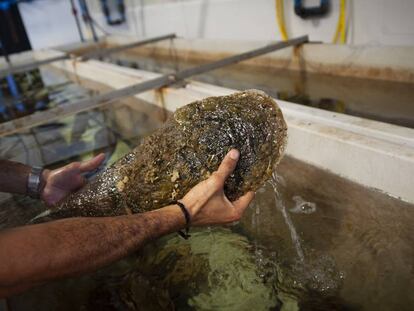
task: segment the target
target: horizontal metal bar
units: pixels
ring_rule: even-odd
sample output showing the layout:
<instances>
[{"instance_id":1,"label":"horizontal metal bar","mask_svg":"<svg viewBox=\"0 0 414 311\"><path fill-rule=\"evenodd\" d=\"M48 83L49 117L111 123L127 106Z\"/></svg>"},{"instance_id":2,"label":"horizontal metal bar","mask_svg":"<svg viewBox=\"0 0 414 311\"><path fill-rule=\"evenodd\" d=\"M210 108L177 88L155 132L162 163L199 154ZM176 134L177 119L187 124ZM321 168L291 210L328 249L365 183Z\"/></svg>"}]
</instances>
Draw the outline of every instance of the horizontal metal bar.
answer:
<instances>
[{"instance_id":1,"label":"horizontal metal bar","mask_svg":"<svg viewBox=\"0 0 414 311\"><path fill-rule=\"evenodd\" d=\"M282 49L286 47L292 46L308 42L308 36L306 35L289 40L275 43L267 46L243 53L225 58L221 60L209 63L199 66L181 71L175 74L177 79L184 79L196 75L220 68L226 66L240 62L251 58L259 56L278 50Z\"/></svg>"},{"instance_id":2,"label":"horizontal metal bar","mask_svg":"<svg viewBox=\"0 0 414 311\"><path fill-rule=\"evenodd\" d=\"M135 95L139 93L154 89L164 87L176 83L177 81L231 64L287 47L307 42L308 38L307 35L290 40L269 45L268 46L230 57L221 60L185 70L172 74L168 74L130 86L102 94L89 99L84 99L74 103L70 103L26 116L0 124L0 136L10 135L23 129L28 128L52 121L56 119L100 106L122 98Z\"/></svg>"},{"instance_id":3,"label":"horizontal metal bar","mask_svg":"<svg viewBox=\"0 0 414 311\"><path fill-rule=\"evenodd\" d=\"M105 49L99 49L85 54L80 57L81 61L84 61L92 58L103 57L107 56L107 55L119 52L123 50L129 49L148 44L168 39L173 39L177 37L176 34L172 33L173 34L169 34L161 36L150 38L143 40L127 44Z\"/></svg>"},{"instance_id":4,"label":"horizontal metal bar","mask_svg":"<svg viewBox=\"0 0 414 311\"><path fill-rule=\"evenodd\" d=\"M32 70L43 65L44 65L57 61L68 59L70 56L66 54L62 55L61 55L49 58L43 60L35 61L30 63L14 66L12 65L7 68L0 70L0 78L2 78L10 74L14 74L27 71Z\"/></svg>"},{"instance_id":5,"label":"horizontal metal bar","mask_svg":"<svg viewBox=\"0 0 414 311\"><path fill-rule=\"evenodd\" d=\"M80 56L80 60L83 61L93 58L106 56L110 54L114 53L131 48L140 46L168 39L176 38L176 34L168 34L166 35L160 36L146 39L123 45L117 46L112 48L95 50ZM4 77L10 74L14 74L31 70L44 65L57 61L69 59L72 55L66 54L62 55L49 58L42 60L32 62L25 64L14 66L12 65L7 68L0 70L0 78Z\"/></svg>"},{"instance_id":6,"label":"horizontal metal bar","mask_svg":"<svg viewBox=\"0 0 414 311\"><path fill-rule=\"evenodd\" d=\"M109 92L90 98L85 99L72 103L70 103L46 110L37 112L30 115L0 124L0 136L10 135L18 131L52 121L62 117L70 115L94 108L102 105L107 104L125 97L130 96L149 90L167 85L169 81L169 76L161 76L161 77L153 79L121 89Z\"/></svg>"}]
</instances>

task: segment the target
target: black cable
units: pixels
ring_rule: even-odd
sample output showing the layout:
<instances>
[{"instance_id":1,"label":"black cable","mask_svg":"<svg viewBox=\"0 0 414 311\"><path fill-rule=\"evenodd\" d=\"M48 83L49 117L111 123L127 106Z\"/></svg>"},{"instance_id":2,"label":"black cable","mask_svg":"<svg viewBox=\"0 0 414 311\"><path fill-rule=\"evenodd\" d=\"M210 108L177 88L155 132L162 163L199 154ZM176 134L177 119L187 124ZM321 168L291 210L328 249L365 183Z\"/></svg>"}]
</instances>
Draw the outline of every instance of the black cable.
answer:
<instances>
[{"instance_id":1,"label":"black cable","mask_svg":"<svg viewBox=\"0 0 414 311\"><path fill-rule=\"evenodd\" d=\"M104 34L107 36L112 35L112 34L107 31L99 24L98 24L94 18L90 17L90 19L95 26Z\"/></svg>"},{"instance_id":2,"label":"black cable","mask_svg":"<svg viewBox=\"0 0 414 311\"><path fill-rule=\"evenodd\" d=\"M85 40L82 31L79 19L77 10L75 5L74 0L70 0L72 9L72 13L74 16L78 31L81 41L84 42Z\"/></svg>"},{"instance_id":3,"label":"black cable","mask_svg":"<svg viewBox=\"0 0 414 311\"><path fill-rule=\"evenodd\" d=\"M89 12L88 5L86 0L79 0L79 2L82 12L84 20L85 23L89 24L93 37L94 41L97 42L98 42L98 38L93 24L91 20L91 17Z\"/></svg>"}]
</instances>

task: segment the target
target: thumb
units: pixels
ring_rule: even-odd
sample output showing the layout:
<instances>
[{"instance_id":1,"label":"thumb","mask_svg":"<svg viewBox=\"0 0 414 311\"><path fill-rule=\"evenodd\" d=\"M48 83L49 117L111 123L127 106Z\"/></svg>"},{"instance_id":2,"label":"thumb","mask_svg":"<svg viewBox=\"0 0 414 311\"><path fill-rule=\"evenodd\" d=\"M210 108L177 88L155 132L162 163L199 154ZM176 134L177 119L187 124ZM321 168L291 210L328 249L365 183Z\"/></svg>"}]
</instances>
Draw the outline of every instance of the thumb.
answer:
<instances>
[{"instance_id":1,"label":"thumb","mask_svg":"<svg viewBox=\"0 0 414 311\"><path fill-rule=\"evenodd\" d=\"M233 205L239 215L241 216L254 198L255 196L255 194L252 190L241 197L237 200L233 202Z\"/></svg>"},{"instance_id":2,"label":"thumb","mask_svg":"<svg viewBox=\"0 0 414 311\"><path fill-rule=\"evenodd\" d=\"M220 165L216 173L219 176L223 179L223 181L227 179L229 175L233 172L237 164L240 155L239 151L235 149L231 149L226 155Z\"/></svg>"},{"instance_id":3,"label":"thumb","mask_svg":"<svg viewBox=\"0 0 414 311\"><path fill-rule=\"evenodd\" d=\"M84 173L90 171L94 170L99 167L99 166L103 161L105 159L105 155L106 154L102 153L89 160L85 161L81 163L79 168L80 172Z\"/></svg>"}]
</instances>

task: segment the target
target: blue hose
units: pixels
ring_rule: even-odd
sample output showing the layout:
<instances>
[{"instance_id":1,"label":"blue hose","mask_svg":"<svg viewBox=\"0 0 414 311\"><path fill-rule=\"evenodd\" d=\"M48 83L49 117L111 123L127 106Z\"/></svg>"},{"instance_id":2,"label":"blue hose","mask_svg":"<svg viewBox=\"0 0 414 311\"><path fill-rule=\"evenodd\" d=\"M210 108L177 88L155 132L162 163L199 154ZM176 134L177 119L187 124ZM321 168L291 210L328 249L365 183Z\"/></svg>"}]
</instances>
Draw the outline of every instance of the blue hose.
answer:
<instances>
[{"instance_id":1,"label":"blue hose","mask_svg":"<svg viewBox=\"0 0 414 311\"><path fill-rule=\"evenodd\" d=\"M0 89L0 114L4 117L2 118L8 119L7 109L3 95L1 88Z\"/></svg>"},{"instance_id":2,"label":"blue hose","mask_svg":"<svg viewBox=\"0 0 414 311\"><path fill-rule=\"evenodd\" d=\"M6 11L10 9L11 6L18 3L19 2L31 2L35 0L0 0L0 10Z\"/></svg>"},{"instance_id":3,"label":"blue hose","mask_svg":"<svg viewBox=\"0 0 414 311\"><path fill-rule=\"evenodd\" d=\"M16 103L15 106L17 110L21 112L25 111L25 107L23 103L20 100L20 96L17 85L13 76L11 75L7 75L6 78L9 88L11 95L16 99Z\"/></svg>"}]
</instances>

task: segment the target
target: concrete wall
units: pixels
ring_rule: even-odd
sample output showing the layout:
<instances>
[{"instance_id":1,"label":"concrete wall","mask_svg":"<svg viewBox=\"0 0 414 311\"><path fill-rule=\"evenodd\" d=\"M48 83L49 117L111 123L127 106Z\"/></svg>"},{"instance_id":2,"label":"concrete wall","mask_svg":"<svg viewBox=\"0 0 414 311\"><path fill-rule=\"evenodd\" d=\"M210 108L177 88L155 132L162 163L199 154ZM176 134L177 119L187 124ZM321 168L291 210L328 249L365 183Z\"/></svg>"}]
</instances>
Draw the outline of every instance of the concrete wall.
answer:
<instances>
[{"instance_id":1,"label":"concrete wall","mask_svg":"<svg viewBox=\"0 0 414 311\"><path fill-rule=\"evenodd\" d=\"M120 26L106 26L98 0L89 0L90 9L97 22L109 33L133 35L137 37L152 36L172 32L187 38L233 39L252 40L265 40L280 39L279 31L276 23L275 0L125 0L127 12L128 23ZM349 28L348 44L384 45L414 45L414 20L412 16L414 9L414 0L347 0ZM20 9L32 43L34 48L54 46L79 40L74 19L70 10L69 0L43 0L20 4ZM287 29L290 36L296 36L308 33L311 39L331 43L335 30L338 16L339 0L331 0L332 10L328 16L317 20L302 20L293 13L293 0L285 0L285 16ZM306 5L319 4L319 0L306 0ZM104 34L99 29L97 33Z\"/></svg>"}]
</instances>

